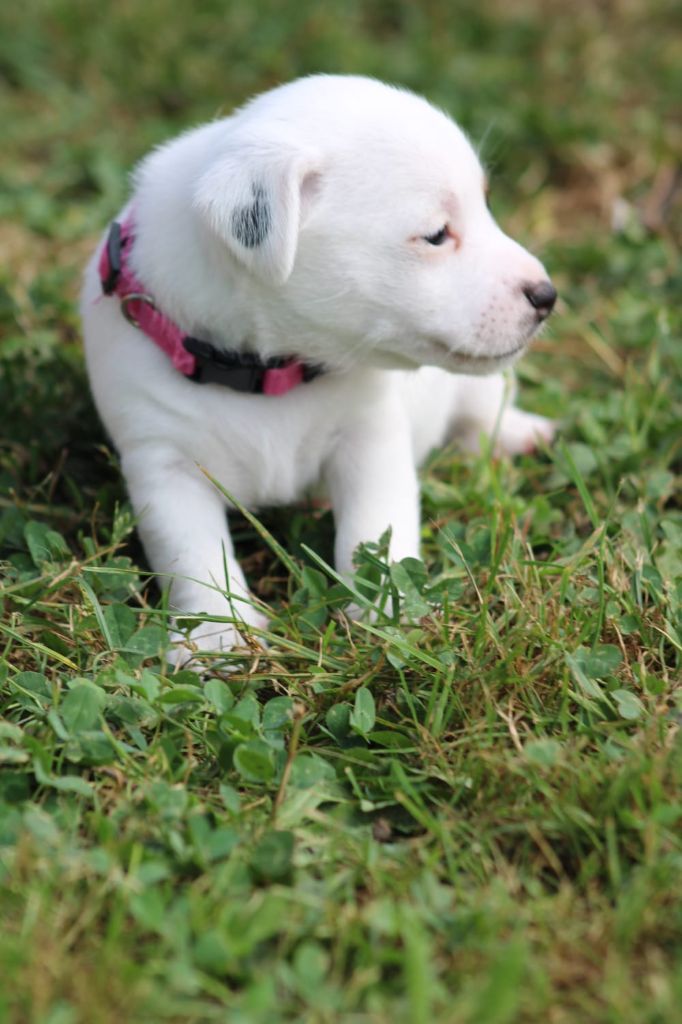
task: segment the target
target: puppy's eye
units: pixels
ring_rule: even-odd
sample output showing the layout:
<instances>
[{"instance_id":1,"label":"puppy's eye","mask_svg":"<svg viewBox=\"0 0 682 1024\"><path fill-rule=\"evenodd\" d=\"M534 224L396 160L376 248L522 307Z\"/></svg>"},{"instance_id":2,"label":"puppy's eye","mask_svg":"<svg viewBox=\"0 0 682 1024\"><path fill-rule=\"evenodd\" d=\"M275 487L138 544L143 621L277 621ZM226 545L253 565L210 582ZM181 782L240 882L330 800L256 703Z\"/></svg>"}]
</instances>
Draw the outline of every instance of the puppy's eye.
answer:
<instances>
[{"instance_id":1,"label":"puppy's eye","mask_svg":"<svg viewBox=\"0 0 682 1024\"><path fill-rule=\"evenodd\" d=\"M447 226L444 226L442 229L430 236L424 236L424 240L431 245L436 246L441 246L447 241L449 234Z\"/></svg>"}]
</instances>

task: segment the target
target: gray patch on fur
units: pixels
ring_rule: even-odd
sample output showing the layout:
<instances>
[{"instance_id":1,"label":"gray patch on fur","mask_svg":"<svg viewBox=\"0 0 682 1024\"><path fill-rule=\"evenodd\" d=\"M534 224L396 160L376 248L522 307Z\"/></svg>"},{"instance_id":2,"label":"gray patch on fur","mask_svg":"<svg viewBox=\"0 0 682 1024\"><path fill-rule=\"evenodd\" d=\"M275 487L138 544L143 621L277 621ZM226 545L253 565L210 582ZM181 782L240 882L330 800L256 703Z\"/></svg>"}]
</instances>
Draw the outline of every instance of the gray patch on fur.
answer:
<instances>
[{"instance_id":1,"label":"gray patch on fur","mask_svg":"<svg viewBox=\"0 0 682 1024\"><path fill-rule=\"evenodd\" d=\"M262 244L269 234L271 226L271 212L263 186L252 184L253 202L246 206L241 206L234 210L231 220L231 227L233 235L245 248L253 249Z\"/></svg>"}]
</instances>

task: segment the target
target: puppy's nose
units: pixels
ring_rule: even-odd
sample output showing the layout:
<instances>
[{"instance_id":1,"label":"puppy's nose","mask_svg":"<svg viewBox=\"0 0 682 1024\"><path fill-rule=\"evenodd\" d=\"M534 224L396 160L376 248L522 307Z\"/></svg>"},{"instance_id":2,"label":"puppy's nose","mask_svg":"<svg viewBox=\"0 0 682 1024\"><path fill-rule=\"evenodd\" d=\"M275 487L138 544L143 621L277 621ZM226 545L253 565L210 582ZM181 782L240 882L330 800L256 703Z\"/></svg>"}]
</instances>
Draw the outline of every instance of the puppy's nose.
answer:
<instances>
[{"instance_id":1,"label":"puppy's nose","mask_svg":"<svg viewBox=\"0 0 682 1024\"><path fill-rule=\"evenodd\" d=\"M546 319L551 313L557 298L557 291L549 280L543 280L533 284L528 284L523 287L523 293L536 311L540 320Z\"/></svg>"}]
</instances>

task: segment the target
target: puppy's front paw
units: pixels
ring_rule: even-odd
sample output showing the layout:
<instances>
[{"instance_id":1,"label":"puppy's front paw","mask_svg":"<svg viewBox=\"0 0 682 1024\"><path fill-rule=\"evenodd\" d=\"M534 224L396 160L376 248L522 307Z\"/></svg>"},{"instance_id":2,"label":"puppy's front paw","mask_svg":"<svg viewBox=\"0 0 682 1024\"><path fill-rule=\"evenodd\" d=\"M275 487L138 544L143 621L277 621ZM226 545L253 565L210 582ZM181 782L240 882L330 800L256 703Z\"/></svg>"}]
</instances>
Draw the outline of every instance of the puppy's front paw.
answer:
<instances>
[{"instance_id":1,"label":"puppy's front paw","mask_svg":"<svg viewBox=\"0 0 682 1024\"><path fill-rule=\"evenodd\" d=\"M499 453L508 455L527 454L532 453L541 444L551 444L558 428L557 422L542 416L526 412L514 407L505 410L502 415L497 436L496 447Z\"/></svg>"},{"instance_id":2,"label":"puppy's front paw","mask_svg":"<svg viewBox=\"0 0 682 1024\"><path fill-rule=\"evenodd\" d=\"M215 653L228 652L238 648L253 650L259 647L265 649L267 645L263 639L251 633L250 629L265 630L268 624L267 617L254 609L250 609L248 622L244 621L243 625L212 621L204 621L188 632L173 629L170 634L171 646L168 651L166 657L169 664L176 668L201 668L198 663L192 664L192 659L203 653Z\"/></svg>"}]
</instances>

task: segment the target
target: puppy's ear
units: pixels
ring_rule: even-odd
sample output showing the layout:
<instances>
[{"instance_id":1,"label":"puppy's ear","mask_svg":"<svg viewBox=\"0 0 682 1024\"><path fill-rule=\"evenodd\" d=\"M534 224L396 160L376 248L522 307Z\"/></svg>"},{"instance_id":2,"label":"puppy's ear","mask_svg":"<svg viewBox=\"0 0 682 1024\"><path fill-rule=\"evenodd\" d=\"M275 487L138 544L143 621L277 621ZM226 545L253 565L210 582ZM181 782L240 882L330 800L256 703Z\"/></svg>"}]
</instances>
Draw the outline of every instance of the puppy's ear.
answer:
<instances>
[{"instance_id":1,"label":"puppy's ear","mask_svg":"<svg viewBox=\"0 0 682 1024\"><path fill-rule=\"evenodd\" d=\"M267 280L283 284L291 274L296 254L300 226L313 194L319 173L319 160L317 154L276 139L243 134L234 136L226 151L200 178L194 193L193 204L206 224L228 247L238 260L250 270Z\"/></svg>"}]
</instances>

